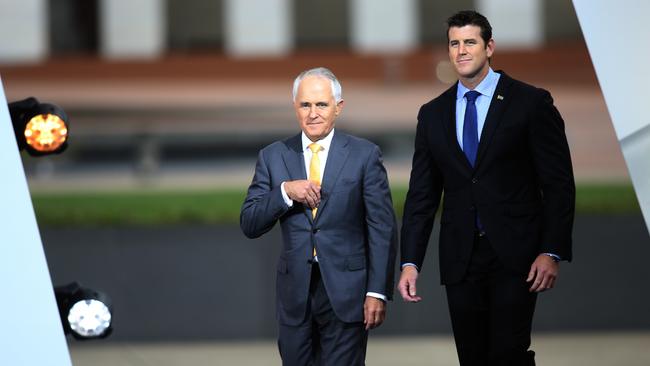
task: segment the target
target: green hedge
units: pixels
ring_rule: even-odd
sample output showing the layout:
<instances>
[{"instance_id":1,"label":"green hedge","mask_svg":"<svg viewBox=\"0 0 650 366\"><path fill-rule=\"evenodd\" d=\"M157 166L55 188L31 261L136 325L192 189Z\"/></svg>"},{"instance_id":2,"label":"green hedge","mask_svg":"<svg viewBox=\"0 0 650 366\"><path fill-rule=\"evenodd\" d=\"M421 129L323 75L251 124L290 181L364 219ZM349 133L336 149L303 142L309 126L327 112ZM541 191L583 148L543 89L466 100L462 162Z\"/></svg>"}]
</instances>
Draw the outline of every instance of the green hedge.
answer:
<instances>
[{"instance_id":1,"label":"green hedge","mask_svg":"<svg viewBox=\"0 0 650 366\"><path fill-rule=\"evenodd\" d=\"M149 192L143 191L76 193L38 193L31 195L39 224L52 226L65 225L95 226L100 225L155 225L201 223L206 224L238 224L240 208L245 196L245 190L216 190L214 191L181 191ZM577 186L577 212L581 214L638 214L640 211L635 193L630 185L606 185L586 184ZM397 217L401 218L406 191L406 187L395 187L392 191Z\"/></svg>"}]
</instances>

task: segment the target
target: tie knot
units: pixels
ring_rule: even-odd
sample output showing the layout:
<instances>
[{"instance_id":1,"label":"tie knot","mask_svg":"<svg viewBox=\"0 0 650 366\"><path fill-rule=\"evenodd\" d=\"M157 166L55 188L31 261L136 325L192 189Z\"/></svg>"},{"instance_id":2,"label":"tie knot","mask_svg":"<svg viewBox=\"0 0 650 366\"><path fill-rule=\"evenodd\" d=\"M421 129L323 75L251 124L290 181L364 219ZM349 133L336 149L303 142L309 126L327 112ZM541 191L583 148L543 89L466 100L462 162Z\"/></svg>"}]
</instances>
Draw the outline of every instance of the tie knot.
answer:
<instances>
[{"instance_id":1,"label":"tie knot","mask_svg":"<svg viewBox=\"0 0 650 366\"><path fill-rule=\"evenodd\" d=\"M481 95L481 93L477 91L473 90L471 90L465 93L465 97L469 103L474 103L477 98L477 97Z\"/></svg>"},{"instance_id":2,"label":"tie knot","mask_svg":"<svg viewBox=\"0 0 650 366\"><path fill-rule=\"evenodd\" d=\"M321 150L321 146L319 144L315 143L311 143L308 147L311 151L312 153L316 153L320 151Z\"/></svg>"}]
</instances>

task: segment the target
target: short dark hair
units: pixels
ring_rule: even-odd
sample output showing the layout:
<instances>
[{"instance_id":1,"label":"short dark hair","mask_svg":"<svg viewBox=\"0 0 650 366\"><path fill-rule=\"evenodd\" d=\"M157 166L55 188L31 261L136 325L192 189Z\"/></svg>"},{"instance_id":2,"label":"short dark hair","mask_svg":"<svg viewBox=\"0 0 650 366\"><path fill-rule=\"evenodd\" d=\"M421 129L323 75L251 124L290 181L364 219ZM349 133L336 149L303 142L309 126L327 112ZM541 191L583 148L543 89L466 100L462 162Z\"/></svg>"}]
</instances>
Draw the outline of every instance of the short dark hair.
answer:
<instances>
[{"instance_id":1,"label":"short dark hair","mask_svg":"<svg viewBox=\"0 0 650 366\"><path fill-rule=\"evenodd\" d=\"M462 27L468 25L472 25L480 27L480 31L481 37L484 41L486 45L492 37L492 28L489 22L486 17L479 13L475 11L471 10L463 10L465 11L460 11L447 19L447 38L449 42L449 29L452 27Z\"/></svg>"}]
</instances>

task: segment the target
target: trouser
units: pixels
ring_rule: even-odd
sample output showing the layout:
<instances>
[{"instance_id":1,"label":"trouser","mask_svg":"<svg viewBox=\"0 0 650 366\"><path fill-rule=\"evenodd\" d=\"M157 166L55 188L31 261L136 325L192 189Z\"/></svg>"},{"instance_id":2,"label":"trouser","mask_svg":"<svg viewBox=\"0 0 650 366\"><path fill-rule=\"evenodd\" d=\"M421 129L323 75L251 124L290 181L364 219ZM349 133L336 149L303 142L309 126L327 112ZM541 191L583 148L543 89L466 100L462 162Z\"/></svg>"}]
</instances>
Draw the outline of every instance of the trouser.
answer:
<instances>
[{"instance_id":1,"label":"trouser","mask_svg":"<svg viewBox=\"0 0 650 366\"><path fill-rule=\"evenodd\" d=\"M340 321L335 315L325 289L320 273L318 263L313 263L309 295L305 320L302 324L295 326L279 325L279 338L278 343L283 365L288 366L318 365L323 366L365 366L365 357L367 337L363 322L347 323Z\"/></svg>"},{"instance_id":2,"label":"trouser","mask_svg":"<svg viewBox=\"0 0 650 366\"><path fill-rule=\"evenodd\" d=\"M529 292L530 284L526 282L526 276L507 269L499 261L486 235L476 234L472 256L463 282L445 286L459 361L461 366L535 366L534 352L529 349L531 341L531 329L537 294Z\"/></svg>"}]
</instances>

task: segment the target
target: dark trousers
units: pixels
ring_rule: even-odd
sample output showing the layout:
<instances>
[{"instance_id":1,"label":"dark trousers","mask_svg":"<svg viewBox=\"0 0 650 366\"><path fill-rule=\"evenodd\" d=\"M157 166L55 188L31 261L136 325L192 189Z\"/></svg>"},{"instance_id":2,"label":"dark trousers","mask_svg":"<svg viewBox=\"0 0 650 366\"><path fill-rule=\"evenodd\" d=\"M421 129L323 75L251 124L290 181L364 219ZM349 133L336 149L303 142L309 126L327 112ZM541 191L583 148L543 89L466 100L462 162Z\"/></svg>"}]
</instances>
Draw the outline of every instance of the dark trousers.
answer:
<instances>
[{"instance_id":1,"label":"dark trousers","mask_svg":"<svg viewBox=\"0 0 650 366\"><path fill-rule=\"evenodd\" d=\"M354 323L346 323L339 320L334 313L321 278L318 263L313 264L306 318L304 322L298 326L279 325L279 338L278 343L283 366L292 366L316 365L323 366L365 366L365 356L367 340L367 333L362 322Z\"/></svg>"},{"instance_id":2,"label":"dark trousers","mask_svg":"<svg viewBox=\"0 0 650 366\"><path fill-rule=\"evenodd\" d=\"M476 234L472 257L465 277L462 282L446 286L447 295L456 346L461 366L535 366L534 352L529 350L531 339L531 328L537 294L529 292L530 284L524 281L526 276L509 270L500 263L486 236Z\"/></svg>"}]
</instances>

